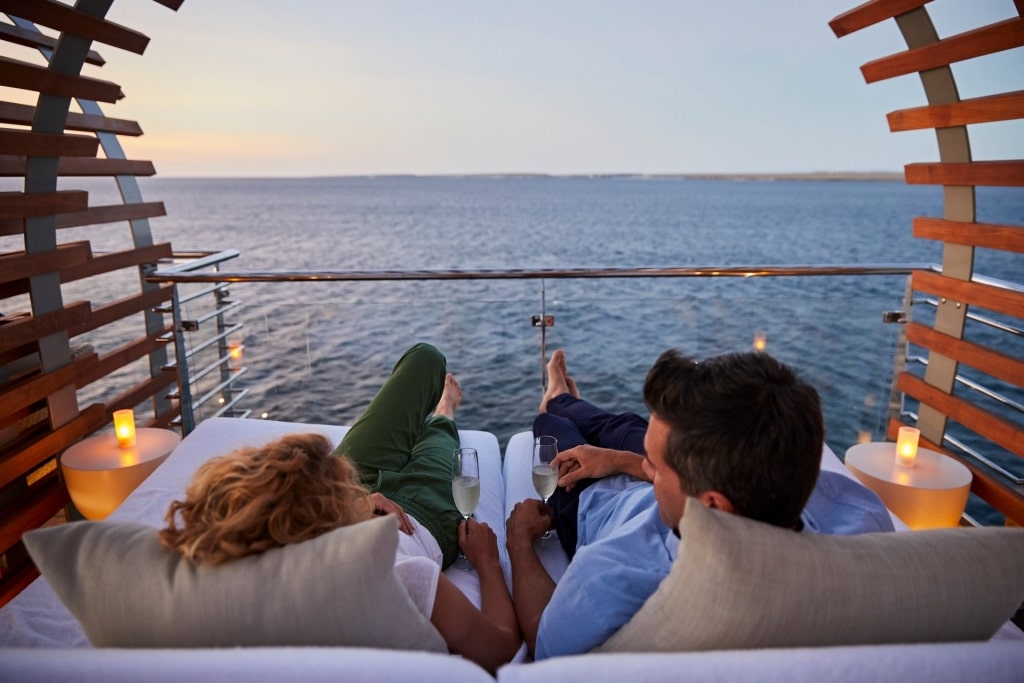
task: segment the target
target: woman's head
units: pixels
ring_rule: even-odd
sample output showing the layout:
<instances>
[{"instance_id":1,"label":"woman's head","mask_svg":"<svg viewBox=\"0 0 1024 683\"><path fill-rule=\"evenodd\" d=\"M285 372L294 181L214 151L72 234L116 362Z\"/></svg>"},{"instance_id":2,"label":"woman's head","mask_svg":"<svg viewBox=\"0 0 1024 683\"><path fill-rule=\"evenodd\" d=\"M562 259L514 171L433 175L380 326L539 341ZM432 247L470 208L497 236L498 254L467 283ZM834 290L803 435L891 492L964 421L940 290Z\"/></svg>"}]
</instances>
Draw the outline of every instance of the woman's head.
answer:
<instances>
[{"instance_id":1,"label":"woman's head","mask_svg":"<svg viewBox=\"0 0 1024 683\"><path fill-rule=\"evenodd\" d=\"M320 434L294 434L257 448L243 448L209 461L197 470L186 492L185 500L172 502L166 517L168 527L160 532L161 545L199 563L216 564L273 548L310 539L333 529L367 519L371 513L367 491L360 485L355 467L347 458L333 454L331 443Z\"/></svg>"}]
</instances>

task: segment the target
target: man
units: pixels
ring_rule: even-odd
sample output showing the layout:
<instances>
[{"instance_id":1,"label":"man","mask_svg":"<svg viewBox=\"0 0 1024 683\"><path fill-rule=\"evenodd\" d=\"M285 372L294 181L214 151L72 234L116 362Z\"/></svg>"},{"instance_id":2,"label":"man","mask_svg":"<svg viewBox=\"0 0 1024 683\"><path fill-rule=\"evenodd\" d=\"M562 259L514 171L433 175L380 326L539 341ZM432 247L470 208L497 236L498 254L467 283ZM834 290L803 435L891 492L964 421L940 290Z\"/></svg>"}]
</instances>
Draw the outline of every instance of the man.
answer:
<instances>
[{"instance_id":1,"label":"man","mask_svg":"<svg viewBox=\"0 0 1024 683\"><path fill-rule=\"evenodd\" d=\"M727 354L698 362L671 349L660 356L647 375L643 396L651 416L649 422L633 414L610 414L584 402L566 368L564 352L556 351L548 365L548 384L533 431L559 438L559 488L547 507L533 498L517 504L507 523L507 544L511 562L515 610L528 645L536 658L585 652L601 644L630 619L668 573L679 549L677 529L688 496L704 505L786 528L801 528L801 514L818 480L825 429L817 391L783 364L764 353ZM557 587L539 561L532 542L552 526L572 561Z\"/></svg>"}]
</instances>

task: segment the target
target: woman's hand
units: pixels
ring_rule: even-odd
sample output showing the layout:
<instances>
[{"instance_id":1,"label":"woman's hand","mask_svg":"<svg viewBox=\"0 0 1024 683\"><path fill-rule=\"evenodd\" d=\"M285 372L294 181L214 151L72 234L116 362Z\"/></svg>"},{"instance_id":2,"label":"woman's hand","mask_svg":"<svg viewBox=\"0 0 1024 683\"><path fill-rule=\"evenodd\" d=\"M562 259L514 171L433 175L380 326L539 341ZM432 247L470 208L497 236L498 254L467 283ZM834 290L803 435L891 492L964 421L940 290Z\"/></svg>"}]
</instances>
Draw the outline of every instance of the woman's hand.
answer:
<instances>
[{"instance_id":1,"label":"woman's hand","mask_svg":"<svg viewBox=\"0 0 1024 683\"><path fill-rule=\"evenodd\" d=\"M370 502L371 510L374 515L383 515L392 514L398 517L399 526L401 531L409 535L413 534L413 529L411 521L401 506L378 492L370 494Z\"/></svg>"},{"instance_id":2,"label":"woman's hand","mask_svg":"<svg viewBox=\"0 0 1024 683\"><path fill-rule=\"evenodd\" d=\"M488 564L498 564L498 552L496 535L489 526L471 518L460 523L458 533L458 539L460 547L472 566L477 569Z\"/></svg>"}]
</instances>

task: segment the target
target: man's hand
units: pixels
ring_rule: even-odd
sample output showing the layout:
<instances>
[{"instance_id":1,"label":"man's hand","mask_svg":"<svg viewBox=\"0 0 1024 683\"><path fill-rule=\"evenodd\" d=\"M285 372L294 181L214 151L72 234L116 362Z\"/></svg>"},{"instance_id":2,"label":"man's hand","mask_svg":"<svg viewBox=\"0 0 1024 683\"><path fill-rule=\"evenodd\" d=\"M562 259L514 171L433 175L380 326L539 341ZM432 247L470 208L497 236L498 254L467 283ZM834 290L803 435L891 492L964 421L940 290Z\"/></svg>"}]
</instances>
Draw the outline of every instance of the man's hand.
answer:
<instances>
[{"instance_id":1,"label":"man's hand","mask_svg":"<svg viewBox=\"0 0 1024 683\"><path fill-rule=\"evenodd\" d=\"M486 524L471 518L460 523L458 533L458 540L460 547L472 566L478 570L488 564L498 565L499 559L496 533Z\"/></svg>"},{"instance_id":2,"label":"man's hand","mask_svg":"<svg viewBox=\"0 0 1024 683\"><path fill-rule=\"evenodd\" d=\"M553 526L553 511L551 507L536 499L531 498L520 502L515 505L506 523L506 543L511 551L516 544L530 544Z\"/></svg>"},{"instance_id":3,"label":"man's hand","mask_svg":"<svg viewBox=\"0 0 1024 683\"><path fill-rule=\"evenodd\" d=\"M570 492L579 481L586 479L597 479L620 473L635 474L635 464L642 462L642 456L626 452L603 448L587 444L583 444L563 451L552 461L552 466L557 467L559 476L558 485Z\"/></svg>"}]
</instances>

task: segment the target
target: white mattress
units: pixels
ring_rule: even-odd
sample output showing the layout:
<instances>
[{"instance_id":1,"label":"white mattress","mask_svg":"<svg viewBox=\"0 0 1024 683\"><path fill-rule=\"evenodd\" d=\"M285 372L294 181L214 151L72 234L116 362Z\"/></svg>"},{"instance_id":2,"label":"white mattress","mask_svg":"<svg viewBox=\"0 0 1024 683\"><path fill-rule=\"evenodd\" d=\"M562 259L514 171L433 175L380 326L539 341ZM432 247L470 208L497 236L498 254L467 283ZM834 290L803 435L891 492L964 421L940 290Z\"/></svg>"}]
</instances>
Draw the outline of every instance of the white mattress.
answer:
<instances>
[{"instance_id":1,"label":"white mattress","mask_svg":"<svg viewBox=\"0 0 1024 683\"><path fill-rule=\"evenodd\" d=\"M243 446L257 446L289 433L304 432L320 432L337 444L349 427L231 418L213 418L202 422L142 484L110 515L109 520L132 520L161 528L171 500L182 497L194 470L208 459ZM90 647L78 623L62 604L44 580L38 579L0 611L0 646L55 647ZM462 445L477 448L480 458L481 495L475 517L491 526L498 538L499 554L504 568L508 566L505 544L504 499L500 449L495 435L484 431L459 430ZM448 577L479 607L480 601L479 582L475 571L452 567L447 570Z\"/></svg>"}]
</instances>

